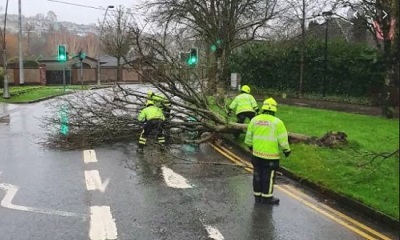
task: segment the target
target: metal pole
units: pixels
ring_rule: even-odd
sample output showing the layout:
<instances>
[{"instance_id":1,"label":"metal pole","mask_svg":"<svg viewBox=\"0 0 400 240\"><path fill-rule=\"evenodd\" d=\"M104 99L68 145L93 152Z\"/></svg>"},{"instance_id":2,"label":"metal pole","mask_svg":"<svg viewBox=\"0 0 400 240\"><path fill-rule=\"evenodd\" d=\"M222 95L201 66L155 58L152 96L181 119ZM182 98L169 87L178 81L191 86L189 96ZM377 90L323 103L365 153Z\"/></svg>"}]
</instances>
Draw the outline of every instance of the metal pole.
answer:
<instances>
[{"instance_id":1,"label":"metal pole","mask_svg":"<svg viewBox=\"0 0 400 240\"><path fill-rule=\"evenodd\" d=\"M322 93L323 97L325 97L326 89L324 88L326 88L325 84L326 86L327 69L327 59L328 39L328 20L326 21L325 42L325 48L324 65L324 75L323 80Z\"/></svg>"},{"instance_id":2,"label":"metal pole","mask_svg":"<svg viewBox=\"0 0 400 240\"><path fill-rule=\"evenodd\" d=\"M4 81L3 94L3 98L5 99L9 99L10 97L9 87L8 82L7 65L6 44L6 27L7 17L8 5L9 1L7 0L6 2L5 15L3 33L3 51L4 75Z\"/></svg>"},{"instance_id":3,"label":"metal pole","mask_svg":"<svg viewBox=\"0 0 400 240\"><path fill-rule=\"evenodd\" d=\"M83 62L81 59L80 64L80 74L81 86L83 90Z\"/></svg>"},{"instance_id":4,"label":"metal pole","mask_svg":"<svg viewBox=\"0 0 400 240\"><path fill-rule=\"evenodd\" d=\"M65 62L63 62L63 84L64 94L66 90L66 81L65 66Z\"/></svg>"},{"instance_id":5,"label":"metal pole","mask_svg":"<svg viewBox=\"0 0 400 240\"><path fill-rule=\"evenodd\" d=\"M19 0L18 3L18 10L19 14L18 18L19 32L18 38L19 54L19 83L20 85L24 85L24 73L23 56L22 37L22 17L21 4L21 0Z\"/></svg>"}]
</instances>

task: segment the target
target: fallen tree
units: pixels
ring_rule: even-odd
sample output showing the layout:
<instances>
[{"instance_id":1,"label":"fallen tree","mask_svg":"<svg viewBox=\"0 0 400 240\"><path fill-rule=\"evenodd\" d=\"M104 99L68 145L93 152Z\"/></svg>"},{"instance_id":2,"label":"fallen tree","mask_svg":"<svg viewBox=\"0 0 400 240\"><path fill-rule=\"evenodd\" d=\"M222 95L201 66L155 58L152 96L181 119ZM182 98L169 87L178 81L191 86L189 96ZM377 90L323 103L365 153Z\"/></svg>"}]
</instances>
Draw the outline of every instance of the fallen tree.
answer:
<instances>
[{"instance_id":1,"label":"fallen tree","mask_svg":"<svg viewBox=\"0 0 400 240\"><path fill-rule=\"evenodd\" d=\"M130 29L131 43L132 48L130 52L136 58L124 59L140 76L147 84L136 85L135 87L124 85L116 85L110 89L102 89L65 96L52 103L53 114L42 119L43 125L48 131L48 137L44 142L47 146L64 149L71 149L92 147L103 143L138 139L142 126L136 119L140 109L144 106L147 95L147 91L151 90L165 96L172 104L171 118L166 122L164 129L170 143L202 143L213 140L220 133L231 133L238 130L246 130L247 125L235 123L226 114L228 102L226 95L221 96L209 94L210 88L209 80L203 77L208 70L209 66L206 60L201 64L194 66L188 66L185 61L181 61L168 46L173 43L180 42L175 39L166 40L158 35L145 34L137 27ZM339 133L331 133L320 138L295 134L290 134L291 142L302 142L329 147L344 144L346 140L346 135Z\"/></svg>"}]
</instances>

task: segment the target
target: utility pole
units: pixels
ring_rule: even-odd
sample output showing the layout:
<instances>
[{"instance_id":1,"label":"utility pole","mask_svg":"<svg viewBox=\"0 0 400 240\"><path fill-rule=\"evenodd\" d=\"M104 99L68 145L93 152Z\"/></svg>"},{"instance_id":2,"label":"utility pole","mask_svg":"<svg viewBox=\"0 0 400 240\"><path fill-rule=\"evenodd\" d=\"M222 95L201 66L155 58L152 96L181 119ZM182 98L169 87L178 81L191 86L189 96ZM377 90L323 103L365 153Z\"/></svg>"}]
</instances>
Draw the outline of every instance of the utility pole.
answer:
<instances>
[{"instance_id":1,"label":"utility pole","mask_svg":"<svg viewBox=\"0 0 400 240\"><path fill-rule=\"evenodd\" d=\"M6 27L7 17L8 5L9 1L7 0L6 2L5 15L4 13L5 19L4 19L3 38L3 61L4 65L3 69L4 73L4 81L3 94L3 98L5 99L9 99L10 97L10 95L8 83L7 64L6 45Z\"/></svg>"},{"instance_id":2,"label":"utility pole","mask_svg":"<svg viewBox=\"0 0 400 240\"><path fill-rule=\"evenodd\" d=\"M21 4L21 0L18 0L18 10L19 14L18 18L19 30L18 42L19 48L19 83L20 85L24 85L24 71L23 58L22 39L22 17Z\"/></svg>"}]
</instances>

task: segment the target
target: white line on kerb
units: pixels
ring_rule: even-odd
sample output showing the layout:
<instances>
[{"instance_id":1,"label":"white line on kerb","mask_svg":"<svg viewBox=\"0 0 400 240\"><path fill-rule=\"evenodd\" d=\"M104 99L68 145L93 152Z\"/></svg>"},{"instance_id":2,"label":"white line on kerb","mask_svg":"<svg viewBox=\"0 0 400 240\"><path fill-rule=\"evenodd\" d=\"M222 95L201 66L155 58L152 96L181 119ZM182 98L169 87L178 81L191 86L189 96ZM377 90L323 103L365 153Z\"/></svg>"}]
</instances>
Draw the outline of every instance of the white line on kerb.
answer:
<instances>
[{"instance_id":1,"label":"white line on kerb","mask_svg":"<svg viewBox=\"0 0 400 240\"><path fill-rule=\"evenodd\" d=\"M93 206L90 208L91 214L89 236L91 240L106 240L117 239L117 230L116 226L115 221L112 217L111 211L109 206Z\"/></svg>"},{"instance_id":2,"label":"white line on kerb","mask_svg":"<svg viewBox=\"0 0 400 240\"><path fill-rule=\"evenodd\" d=\"M99 172L96 170L91 170L89 171L84 171L86 184L87 190L91 191L95 190L99 190L100 192L104 193L109 183L109 178L104 181L106 182L102 183Z\"/></svg>"},{"instance_id":3,"label":"white line on kerb","mask_svg":"<svg viewBox=\"0 0 400 240\"><path fill-rule=\"evenodd\" d=\"M216 240L224 240L224 237L223 236L218 229L214 227L209 225L205 225L205 227L209 235L209 238Z\"/></svg>"},{"instance_id":4,"label":"white line on kerb","mask_svg":"<svg viewBox=\"0 0 400 240\"><path fill-rule=\"evenodd\" d=\"M97 160L95 150L91 149L92 150L84 150L83 153L84 163L88 164L89 163L97 162Z\"/></svg>"},{"instance_id":5,"label":"white line on kerb","mask_svg":"<svg viewBox=\"0 0 400 240\"><path fill-rule=\"evenodd\" d=\"M162 170L164 179L166 183L169 187L182 189L191 188L192 188L192 184L191 186L188 181L182 176L176 173L171 169L165 166L162 166Z\"/></svg>"},{"instance_id":6,"label":"white line on kerb","mask_svg":"<svg viewBox=\"0 0 400 240\"><path fill-rule=\"evenodd\" d=\"M56 215L68 217L80 217L85 218L85 216L84 215L75 213L56 210L46 209L40 209L32 207L23 206L17 205L12 204L12 201L18 190L18 187L10 184L4 183L0 183L0 189L3 189L6 193L0 204L2 207L11 209L15 210L24 211L35 213L45 214L52 215Z\"/></svg>"}]
</instances>

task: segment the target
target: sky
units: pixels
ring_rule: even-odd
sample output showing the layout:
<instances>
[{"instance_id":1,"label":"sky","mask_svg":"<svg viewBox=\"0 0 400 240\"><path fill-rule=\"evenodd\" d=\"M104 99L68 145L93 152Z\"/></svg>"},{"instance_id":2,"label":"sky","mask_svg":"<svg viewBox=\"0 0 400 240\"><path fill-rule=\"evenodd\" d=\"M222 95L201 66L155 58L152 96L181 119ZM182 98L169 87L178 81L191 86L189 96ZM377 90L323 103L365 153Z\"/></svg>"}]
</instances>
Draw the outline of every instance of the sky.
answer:
<instances>
[{"instance_id":1,"label":"sky","mask_svg":"<svg viewBox=\"0 0 400 240\"><path fill-rule=\"evenodd\" d=\"M57 15L58 21L68 21L77 23L88 24L92 23L97 24L99 19L103 19L104 13L105 15L105 10L100 10L91 8L75 6L61 3L57 2L53 2L46 0L21 0L21 8L23 16L34 16L39 13L42 13L46 15L48 11L53 11ZM119 6L117 5L122 5L126 7L132 7L135 2L137 3L137 0L66 0L60 0L58 1L95 7L101 7L105 8L110 5ZM9 5L8 14L18 14L18 0L9 0ZM3 12L5 8L5 4L6 0L0 0L0 5Z\"/></svg>"}]
</instances>

